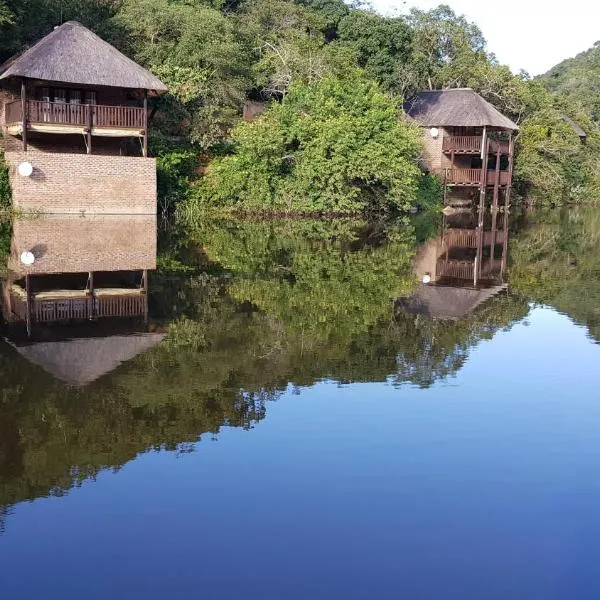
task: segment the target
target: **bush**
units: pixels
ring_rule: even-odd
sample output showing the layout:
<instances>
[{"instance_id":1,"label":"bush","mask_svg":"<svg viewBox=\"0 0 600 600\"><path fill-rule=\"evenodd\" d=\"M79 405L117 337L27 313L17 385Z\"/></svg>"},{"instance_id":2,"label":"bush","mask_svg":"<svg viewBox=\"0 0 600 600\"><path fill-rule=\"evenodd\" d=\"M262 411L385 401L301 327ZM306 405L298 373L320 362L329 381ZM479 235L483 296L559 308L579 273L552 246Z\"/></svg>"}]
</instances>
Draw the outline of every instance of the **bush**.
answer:
<instances>
[{"instance_id":1,"label":"bush","mask_svg":"<svg viewBox=\"0 0 600 600\"><path fill-rule=\"evenodd\" d=\"M295 84L281 103L273 104L257 122L240 124L233 132L234 153L216 160L210 166L207 175L197 188L192 203L193 212L216 207L240 212L309 213L343 213L408 209L415 201L420 173L416 162L421 150L420 133L417 127L400 119L397 106L393 98L382 92L376 84L358 76L343 81L328 77L313 85Z\"/></svg>"}]
</instances>

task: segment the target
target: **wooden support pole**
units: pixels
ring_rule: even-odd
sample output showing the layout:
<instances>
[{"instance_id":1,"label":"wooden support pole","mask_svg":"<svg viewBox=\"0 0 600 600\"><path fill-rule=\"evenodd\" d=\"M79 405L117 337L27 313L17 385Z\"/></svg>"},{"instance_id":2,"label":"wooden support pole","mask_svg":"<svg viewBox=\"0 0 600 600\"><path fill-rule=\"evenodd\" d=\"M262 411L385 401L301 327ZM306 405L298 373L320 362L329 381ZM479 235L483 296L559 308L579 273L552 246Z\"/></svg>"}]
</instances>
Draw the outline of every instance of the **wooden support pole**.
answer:
<instances>
[{"instance_id":1,"label":"wooden support pole","mask_svg":"<svg viewBox=\"0 0 600 600\"><path fill-rule=\"evenodd\" d=\"M144 90L144 98L143 102L144 112L144 128L143 149L143 156L146 157L148 156L148 94L147 90Z\"/></svg>"},{"instance_id":2,"label":"wooden support pole","mask_svg":"<svg viewBox=\"0 0 600 600\"><path fill-rule=\"evenodd\" d=\"M497 222L497 218L499 199L500 166L501 154L499 148L496 154L495 179L494 183L492 213L491 232L491 237L492 241L490 251L490 266L493 265L495 250L495 245Z\"/></svg>"},{"instance_id":3,"label":"wooden support pole","mask_svg":"<svg viewBox=\"0 0 600 600\"><path fill-rule=\"evenodd\" d=\"M27 336L31 338L32 332L32 292L31 288L30 275L26 275L25 279L26 287L26 322Z\"/></svg>"},{"instance_id":4,"label":"wooden support pole","mask_svg":"<svg viewBox=\"0 0 600 600\"><path fill-rule=\"evenodd\" d=\"M483 129L481 158L482 162L480 178L480 197L478 215L477 240L477 245L475 267L476 272L474 277L475 285L481 274L483 250L483 234L485 211L485 205L487 186L487 178L489 150L489 142L487 134L487 129L485 126Z\"/></svg>"},{"instance_id":5,"label":"wooden support pole","mask_svg":"<svg viewBox=\"0 0 600 600\"><path fill-rule=\"evenodd\" d=\"M507 263L508 246L509 224L510 198L512 183L514 160L514 138L511 132L509 140L509 150L508 161L509 159L508 183L504 191L505 195L504 210L504 221L503 225L504 235L503 249L501 267L501 276L504 277Z\"/></svg>"},{"instance_id":6,"label":"wooden support pole","mask_svg":"<svg viewBox=\"0 0 600 600\"><path fill-rule=\"evenodd\" d=\"M27 150L27 102L26 83L26 79L22 77L21 84L21 99L22 121L22 141L23 151L26 152Z\"/></svg>"},{"instance_id":7,"label":"wooden support pole","mask_svg":"<svg viewBox=\"0 0 600 600\"><path fill-rule=\"evenodd\" d=\"M88 313L88 319L94 319L97 314L96 303L96 299L94 295L94 276L93 272L88 272L88 287L89 291L88 308L89 306Z\"/></svg>"},{"instance_id":8,"label":"wooden support pole","mask_svg":"<svg viewBox=\"0 0 600 600\"><path fill-rule=\"evenodd\" d=\"M148 300L148 292L149 288L148 275L148 271L144 269L143 274L143 278L144 300L144 324L148 324L149 319Z\"/></svg>"},{"instance_id":9,"label":"wooden support pole","mask_svg":"<svg viewBox=\"0 0 600 600\"><path fill-rule=\"evenodd\" d=\"M90 154L92 153L92 139L93 117L93 111L94 109L92 104L87 104L87 109L88 113L87 118L87 153Z\"/></svg>"}]
</instances>

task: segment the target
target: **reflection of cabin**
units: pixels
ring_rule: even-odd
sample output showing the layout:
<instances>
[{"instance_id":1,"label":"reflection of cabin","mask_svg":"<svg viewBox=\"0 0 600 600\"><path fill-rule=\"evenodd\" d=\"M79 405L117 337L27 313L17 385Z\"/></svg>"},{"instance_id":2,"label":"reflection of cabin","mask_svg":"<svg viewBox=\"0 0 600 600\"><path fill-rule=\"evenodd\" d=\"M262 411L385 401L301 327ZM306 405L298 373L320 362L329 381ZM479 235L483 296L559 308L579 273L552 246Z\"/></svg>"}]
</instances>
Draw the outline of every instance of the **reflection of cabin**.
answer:
<instances>
[{"instance_id":1,"label":"reflection of cabin","mask_svg":"<svg viewBox=\"0 0 600 600\"><path fill-rule=\"evenodd\" d=\"M97 216L85 219L66 216L58 216L36 219L17 219L14 224L9 270L10 275L4 286L5 317L9 320L25 322L30 333L36 324L79 321L120 317L125 318L139 317L146 320L148 315L148 271L156 267L156 216L133 216L126 217ZM32 265L24 265L20 258L25 251L35 256Z\"/></svg>"},{"instance_id":2,"label":"reflection of cabin","mask_svg":"<svg viewBox=\"0 0 600 600\"><path fill-rule=\"evenodd\" d=\"M83 385L88 384L112 371L122 364L153 347L162 341L164 334L139 331L112 331L100 336L96 330L95 335L82 329L68 338L55 337L33 342L12 339L8 342L20 355L30 362L42 368L56 378L72 385Z\"/></svg>"},{"instance_id":3,"label":"reflection of cabin","mask_svg":"<svg viewBox=\"0 0 600 600\"><path fill-rule=\"evenodd\" d=\"M519 127L471 89L451 89L442 91L426 91L417 93L406 102L405 109L408 115L424 128L424 162L427 169L441 176L447 189L454 190L463 197L479 189L480 198L484 198L487 190L492 190L497 203L498 194L503 191L508 202L512 180L514 145L513 135Z\"/></svg>"},{"instance_id":4,"label":"reflection of cabin","mask_svg":"<svg viewBox=\"0 0 600 600\"><path fill-rule=\"evenodd\" d=\"M0 142L9 165L14 204L22 208L57 212L152 213L156 207L156 169L154 160L147 158L148 138L148 97L164 92L166 88L156 77L77 22L67 22L54 30L32 47L0 67L0 125L4 137ZM30 163L34 169L30 176L17 175L17 167L24 162Z\"/></svg>"},{"instance_id":5,"label":"reflection of cabin","mask_svg":"<svg viewBox=\"0 0 600 600\"><path fill-rule=\"evenodd\" d=\"M457 210L443 216L443 230L438 238L426 242L418 251L414 261L414 271L419 280L425 282L412 296L398 299L396 305L397 310L439 318L457 319L467 315L484 302L506 288L504 278L506 270L508 246L508 214L484 210L476 211Z\"/></svg>"}]
</instances>

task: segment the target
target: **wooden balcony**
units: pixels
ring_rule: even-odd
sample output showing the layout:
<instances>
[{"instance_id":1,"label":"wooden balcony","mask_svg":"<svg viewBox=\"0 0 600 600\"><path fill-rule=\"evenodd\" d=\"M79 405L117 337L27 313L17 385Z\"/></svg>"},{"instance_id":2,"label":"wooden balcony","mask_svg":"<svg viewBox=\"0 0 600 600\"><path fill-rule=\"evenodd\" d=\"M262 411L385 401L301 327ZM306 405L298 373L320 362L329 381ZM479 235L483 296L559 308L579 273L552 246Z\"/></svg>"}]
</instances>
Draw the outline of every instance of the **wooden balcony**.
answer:
<instances>
[{"instance_id":1,"label":"wooden balcony","mask_svg":"<svg viewBox=\"0 0 600 600\"><path fill-rule=\"evenodd\" d=\"M472 186L480 187L483 173L483 169L442 169L440 173L446 184L458 186ZM498 186L506 186L510 185L510 173L507 171L499 171L497 175L495 170L487 170L486 186L494 186L498 178Z\"/></svg>"},{"instance_id":2,"label":"wooden balcony","mask_svg":"<svg viewBox=\"0 0 600 600\"><path fill-rule=\"evenodd\" d=\"M61 103L32 100L26 100L25 105L25 120L27 131L33 131L51 133L81 133L107 137L144 136L147 126L147 112L142 107L117 106ZM7 104L5 108L6 124L9 135L21 135L23 131L23 105L20 98Z\"/></svg>"},{"instance_id":3,"label":"wooden balcony","mask_svg":"<svg viewBox=\"0 0 600 600\"><path fill-rule=\"evenodd\" d=\"M146 291L135 289L104 289L100 288L91 293L87 290L56 290L32 294L30 302L31 321L35 323L49 323L73 320L84 320L111 317L146 317L148 309L148 303ZM23 321L27 320L27 293L20 285L13 284L11 288L11 307L13 315L18 319Z\"/></svg>"},{"instance_id":4,"label":"wooden balcony","mask_svg":"<svg viewBox=\"0 0 600 600\"><path fill-rule=\"evenodd\" d=\"M443 139L443 153L466 154L470 154L481 155L483 136L448 136ZM489 139L489 154L509 154L509 145L508 141Z\"/></svg>"},{"instance_id":5,"label":"wooden balcony","mask_svg":"<svg viewBox=\"0 0 600 600\"><path fill-rule=\"evenodd\" d=\"M443 242L445 247L450 248L477 248L478 244L478 233L476 229L452 229L448 228L443 235ZM482 246L491 246L503 243L507 236L507 231L483 231Z\"/></svg>"},{"instance_id":6,"label":"wooden balcony","mask_svg":"<svg viewBox=\"0 0 600 600\"><path fill-rule=\"evenodd\" d=\"M474 278L475 272L475 261L459 260L447 260L441 259L437 261L436 272L437 276L463 280L470 280ZM479 277L483 278L492 277L500 273L502 268L502 259L488 260L483 261L481 268L481 272Z\"/></svg>"}]
</instances>

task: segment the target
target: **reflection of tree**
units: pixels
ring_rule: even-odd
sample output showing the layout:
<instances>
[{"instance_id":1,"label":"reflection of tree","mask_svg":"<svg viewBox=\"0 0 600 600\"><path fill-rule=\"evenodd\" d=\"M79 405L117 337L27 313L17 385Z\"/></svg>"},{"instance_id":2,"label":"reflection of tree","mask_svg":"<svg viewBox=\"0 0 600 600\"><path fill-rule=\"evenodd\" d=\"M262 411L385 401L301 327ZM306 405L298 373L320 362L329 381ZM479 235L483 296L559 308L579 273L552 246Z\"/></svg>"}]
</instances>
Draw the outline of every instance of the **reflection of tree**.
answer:
<instances>
[{"instance_id":1,"label":"reflection of tree","mask_svg":"<svg viewBox=\"0 0 600 600\"><path fill-rule=\"evenodd\" d=\"M524 219L522 231L512 239L510 247L510 287L524 298L537 303L550 305L587 327L592 337L600 342L600 313L598 309L600 302L600 211L593 207L540 211L527 215Z\"/></svg>"},{"instance_id":2,"label":"reflection of tree","mask_svg":"<svg viewBox=\"0 0 600 600\"><path fill-rule=\"evenodd\" d=\"M397 376L394 380L398 383L408 382L427 388L438 380L456 374L465 363L470 349L482 340L491 339L499 330L508 328L525 317L528 311L527 302L510 295L502 295L490 300L470 315L458 321L434 320L424 316L399 313L396 318L398 341Z\"/></svg>"},{"instance_id":3,"label":"reflection of tree","mask_svg":"<svg viewBox=\"0 0 600 600\"><path fill-rule=\"evenodd\" d=\"M194 232L199 245L182 242L168 248L170 269L154 275L151 290L154 313L168 333L166 341L83 390L68 388L10 351L0 351L0 370L4 380L0 396L0 507L50 494L62 494L106 468L117 469L143 451L162 448L185 450L205 434L216 436L222 426L251 428L266 415L267 402L278 398L290 383L298 388L327 378L342 382L385 381L391 374L398 383L409 381L425 386L460 369L468 348L517 319L526 305L506 298L494 300L462 323L417 322L413 317L394 317L391 296L410 292L411 231L407 228L349 222L328 224L300 221L293 223L214 224ZM181 274L181 267L191 263L196 270Z\"/></svg>"}]
</instances>

